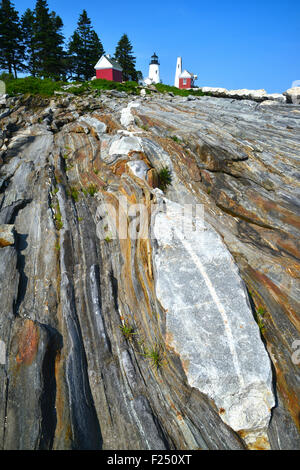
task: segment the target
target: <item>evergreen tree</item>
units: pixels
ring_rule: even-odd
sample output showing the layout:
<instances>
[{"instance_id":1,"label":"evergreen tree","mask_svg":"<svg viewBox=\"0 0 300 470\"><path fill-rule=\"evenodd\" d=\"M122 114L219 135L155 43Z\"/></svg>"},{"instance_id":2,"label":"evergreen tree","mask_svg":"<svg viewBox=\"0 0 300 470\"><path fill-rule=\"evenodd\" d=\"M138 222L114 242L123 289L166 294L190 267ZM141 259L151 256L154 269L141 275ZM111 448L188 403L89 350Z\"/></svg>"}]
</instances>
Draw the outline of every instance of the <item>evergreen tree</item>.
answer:
<instances>
[{"instance_id":1,"label":"evergreen tree","mask_svg":"<svg viewBox=\"0 0 300 470\"><path fill-rule=\"evenodd\" d=\"M23 15L21 19L21 23L23 35L24 52L25 62L25 70L27 71L34 77L36 76L37 66L37 62L35 44L34 38L35 20L34 12L28 8Z\"/></svg>"},{"instance_id":2,"label":"evergreen tree","mask_svg":"<svg viewBox=\"0 0 300 470\"><path fill-rule=\"evenodd\" d=\"M37 0L34 12L33 43L34 53L34 60L36 67L36 72L38 76L45 77L50 77L56 79L61 78L64 73L64 58L65 54L63 50L64 37L61 32L63 25L62 19L53 12L50 13L47 3L47 0Z\"/></svg>"},{"instance_id":3,"label":"evergreen tree","mask_svg":"<svg viewBox=\"0 0 300 470\"><path fill-rule=\"evenodd\" d=\"M123 35L119 41L116 48L114 57L123 68L123 78L125 81L130 80L137 81L138 77L137 72L135 68L136 59L132 53L133 49L127 35L123 33Z\"/></svg>"},{"instance_id":4,"label":"evergreen tree","mask_svg":"<svg viewBox=\"0 0 300 470\"><path fill-rule=\"evenodd\" d=\"M69 42L69 47L68 49L69 55L70 75L78 80L89 80L95 73L94 67L100 57L105 53L101 42L97 34L94 30L91 24L91 20L88 18L86 10L84 10L79 17L77 27Z\"/></svg>"},{"instance_id":5,"label":"evergreen tree","mask_svg":"<svg viewBox=\"0 0 300 470\"><path fill-rule=\"evenodd\" d=\"M0 7L0 68L17 77L17 72L23 69L24 49L22 42L22 31L18 13L15 9L13 3L9 0L2 0Z\"/></svg>"}]
</instances>

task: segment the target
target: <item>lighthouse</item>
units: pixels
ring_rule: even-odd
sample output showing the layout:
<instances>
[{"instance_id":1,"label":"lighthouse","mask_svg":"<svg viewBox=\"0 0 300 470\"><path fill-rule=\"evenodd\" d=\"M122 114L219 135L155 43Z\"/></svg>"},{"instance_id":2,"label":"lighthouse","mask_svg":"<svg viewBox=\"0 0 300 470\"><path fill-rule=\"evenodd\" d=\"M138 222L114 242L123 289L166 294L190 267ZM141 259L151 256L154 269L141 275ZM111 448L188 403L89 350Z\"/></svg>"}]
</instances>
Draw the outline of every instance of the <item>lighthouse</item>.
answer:
<instances>
[{"instance_id":1,"label":"lighthouse","mask_svg":"<svg viewBox=\"0 0 300 470\"><path fill-rule=\"evenodd\" d=\"M158 56L154 53L151 58L150 64L149 67L149 74L147 78L146 77L145 82L147 85L160 83L160 76Z\"/></svg>"}]
</instances>

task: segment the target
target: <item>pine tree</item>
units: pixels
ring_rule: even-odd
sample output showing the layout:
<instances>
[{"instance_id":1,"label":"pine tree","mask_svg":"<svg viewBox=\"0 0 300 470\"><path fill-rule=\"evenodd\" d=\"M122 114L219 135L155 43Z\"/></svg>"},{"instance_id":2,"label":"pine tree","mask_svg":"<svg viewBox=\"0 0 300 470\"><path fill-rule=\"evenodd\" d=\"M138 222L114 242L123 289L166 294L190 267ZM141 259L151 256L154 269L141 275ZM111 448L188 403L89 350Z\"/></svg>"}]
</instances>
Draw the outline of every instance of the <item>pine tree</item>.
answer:
<instances>
[{"instance_id":1,"label":"pine tree","mask_svg":"<svg viewBox=\"0 0 300 470\"><path fill-rule=\"evenodd\" d=\"M24 52L25 60L25 70L27 71L34 77L36 76L37 66L36 52L35 45L34 37L35 19L34 12L28 8L23 15L21 19L21 24L23 35Z\"/></svg>"},{"instance_id":2,"label":"pine tree","mask_svg":"<svg viewBox=\"0 0 300 470\"><path fill-rule=\"evenodd\" d=\"M101 42L97 34L94 30L91 24L91 21L88 17L85 9L79 17L77 27L69 42L69 46L68 50L69 54L70 70L70 75L78 80L89 80L95 73L94 67L100 57L105 53Z\"/></svg>"},{"instance_id":3,"label":"pine tree","mask_svg":"<svg viewBox=\"0 0 300 470\"><path fill-rule=\"evenodd\" d=\"M127 35L123 33L123 35L119 41L116 48L114 57L123 68L123 78L125 81L130 80L137 81L138 79L137 72L135 68L136 59L132 53L133 49Z\"/></svg>"},{"instance_id":4,"label":"pine tree","mask_svg":"<svg viewBox=\"0 0 300 470\"><path fill-rule=\"evenodd\" d=\"M65 55L63 49L64 38L61 32L63 25L62 19L53 12L50 13L48 7L47 0L37 0L34 14L33 43L37 75L43 77L50 77L56 79L61 78L64 74L64 57Z\"/></svg>"},{"instance_id":5,"label":"pine tree","mask_svg":"<svg viewBox=\"0 0 300 470\"><path fill-rule=\"evenodd\" d=\"M0 68L7 71L17 77L17 72L23 70L24 48L22 42L22 31L18 13L15 9L13 3L9 0L2 0L0 7Z\"/></svg>"}]
</instances>

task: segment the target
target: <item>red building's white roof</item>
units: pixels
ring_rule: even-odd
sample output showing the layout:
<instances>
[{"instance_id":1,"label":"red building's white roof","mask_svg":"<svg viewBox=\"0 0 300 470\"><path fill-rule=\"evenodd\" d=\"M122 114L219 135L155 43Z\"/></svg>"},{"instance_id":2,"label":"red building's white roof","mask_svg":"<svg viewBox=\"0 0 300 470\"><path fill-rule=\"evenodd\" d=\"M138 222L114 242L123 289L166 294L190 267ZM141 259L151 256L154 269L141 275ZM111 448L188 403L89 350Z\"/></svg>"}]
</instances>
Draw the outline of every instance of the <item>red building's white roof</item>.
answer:
<instances>
[{"instance_id":1,"label":"red building's white roof","mask_svg":"<svg viewBox=\"0 0 300 470\"><path fill-rule=\"evenodd\" d=\"M184 70L179 76L179 78L194 78L194 74L192 74L186 70Z\"/></svg>"},{"instance_id":2,"label":"red building's white roof","mask_svg":"<svg viewBox=\"0 0 300 470\"><path fill-rule=\"evenodd\" d=\"M95 66L94 68L97 70L106 69L112 69L117 70L122 72L123 69L122 68L118 62L114 59L111 58L110 55L103 55L99 60Z\"/></svg>"}]
</instances>

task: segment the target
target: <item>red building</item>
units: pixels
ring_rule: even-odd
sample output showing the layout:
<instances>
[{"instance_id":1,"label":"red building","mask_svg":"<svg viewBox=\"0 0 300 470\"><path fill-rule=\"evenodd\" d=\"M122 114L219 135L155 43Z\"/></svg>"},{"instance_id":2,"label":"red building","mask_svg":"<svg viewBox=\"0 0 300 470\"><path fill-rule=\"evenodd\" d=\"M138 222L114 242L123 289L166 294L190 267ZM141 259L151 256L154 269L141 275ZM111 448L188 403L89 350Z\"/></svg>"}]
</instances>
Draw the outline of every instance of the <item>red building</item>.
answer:
<instances>
[{"instance_id":1,"label":"red building","mask_svg":"<svg viewBox=\"0 0 300 470\"><path fill-rule=\"evenodd\" d=\"M197 75L195 75L190 73L186 70L184 70L179 76L179 88L182 89L189 89L194 87L194 82L197 78Z\"/></svg>"},{"instance_id":2,"label":"red building","mask_svg":"<svg viewBox=\"0 0 300 470\"><path fill-rule=\"evenodd\" d=\"M96 78L99 79L105 79L111 81L121 82L123 81L122 72L122 68L117 61L111 58L109 54L105 55L103 55L98 62L95 67L96 73Z\"/></svg>"}]
</instances>

